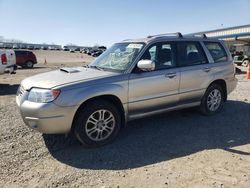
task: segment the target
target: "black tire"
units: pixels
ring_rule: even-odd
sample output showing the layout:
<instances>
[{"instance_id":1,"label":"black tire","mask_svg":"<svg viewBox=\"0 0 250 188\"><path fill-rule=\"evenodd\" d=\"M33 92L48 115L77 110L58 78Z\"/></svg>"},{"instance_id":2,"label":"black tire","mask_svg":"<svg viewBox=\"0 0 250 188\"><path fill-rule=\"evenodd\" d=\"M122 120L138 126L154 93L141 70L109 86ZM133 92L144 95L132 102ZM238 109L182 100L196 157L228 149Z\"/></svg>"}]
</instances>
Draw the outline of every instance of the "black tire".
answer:
<instances>
[{"instance_id":1,"label":"black tire","mask_svg":"<svg viewBox=\"0 0 250 188\"><path fill-rule=\"evenodd\" d=\"M200 112L204 115L213 115L219 112L220 111L221 111L223 104L225 98L223 90L221 86L217 84L213 84L209 86L204 95L202 98L200 108ZM220 102L217 108L217 104L216 107L214 110L211 110L211 108L209 108L208 101L212 97L209 97L210 94L215 91L215 90L219 92L221 97Z\"/></svg>"},{"instance_id":2,"label":"black tire","mask_svg":"<svg viewBox=\"0 0 250 188\"><path fill-rule=\"evenodd\" d=\"M34 64L32 61L28 61L25 63L25 67L29 69L33 68Z\"/></svg>"},{"instance_id":3,"label":"black tire","mask_svg":"<svg viewBox=\"0 0 250 188\"><path fill-rule=\"evenodd\" d=\"M121 127L121 115L117 109L112 103L105 101L98 100L87 104L88 105L81 106L77 113L76 116L74 123L74 132L76 137L84 146L91 147L97 147L102 146L111 142L115 139L119 132ZM101 140L97 141L90 138L91 136L88 135L86 130L87 126L91 125L96 128L98 125L93 126L95 124L88 123L87 125L87 122L90 117L93 113L97 113L98 110L106 110L108 114L109 113L112 113L114 120L113 126L114 126L113 130L108 137L103 140ZM100 131L93 132L91 130L92 134L91 135L93 135L93 133L96 133ZM105 133L104 128L101 132ZM105 112L104 115L105 117Z\"/></svg>"}]
</instances>

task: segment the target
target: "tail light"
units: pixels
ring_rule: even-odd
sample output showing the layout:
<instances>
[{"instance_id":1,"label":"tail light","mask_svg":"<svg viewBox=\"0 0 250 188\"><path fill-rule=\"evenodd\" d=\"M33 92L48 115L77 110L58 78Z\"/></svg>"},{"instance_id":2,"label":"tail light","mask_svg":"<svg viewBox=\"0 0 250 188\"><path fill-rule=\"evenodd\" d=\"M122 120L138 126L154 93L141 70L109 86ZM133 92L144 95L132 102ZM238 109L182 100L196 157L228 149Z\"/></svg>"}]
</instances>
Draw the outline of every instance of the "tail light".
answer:
<instances>
[{"instance_id":1,"label":"tail light","mask_svg":"<svg viewBox=\"0 0 250 188\"><path fill-rule=\"evenodd\" d=\"M1 57L2 64L7 64L7 58L6 54L2 54Z\"/></svg>"}]
</instances>

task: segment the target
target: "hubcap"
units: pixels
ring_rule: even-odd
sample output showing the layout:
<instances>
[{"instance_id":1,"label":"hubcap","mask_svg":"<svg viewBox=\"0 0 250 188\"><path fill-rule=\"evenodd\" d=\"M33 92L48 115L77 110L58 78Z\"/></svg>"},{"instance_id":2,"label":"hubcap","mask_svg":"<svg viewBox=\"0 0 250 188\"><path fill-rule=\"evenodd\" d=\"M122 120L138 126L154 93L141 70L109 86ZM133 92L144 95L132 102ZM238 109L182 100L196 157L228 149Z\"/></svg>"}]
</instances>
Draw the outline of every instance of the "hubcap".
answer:
<instances>
[{"instance_id":1,"label":"hubcap","mask_svg":"<svg viewBox=\"0 0 250 188\"><path fill-rule=\"evenodd\" d=\"M213 89L215 90L212 90L208 96L207 101L207 106L210 111L216 111L219 107L221 103L221 92L217 89Z\"/></svg>"},{"instance_id":2,"label":"hubcap","mask_svg":"<svg viewBox=\"0 0 250 188\"><path fill-rule=\"evenodd\" d=\"M85 128L86 133L89 138L94 141L100 141L104 140L110 136L114 130L115 126L115 120L114 116L111 112L107 110L101 109L102 110L98 110L91 114L87 120Z\"/></svg>"},{"instance_id":3,"label":"hubcap","mask_svg":"<svg viewBox=\"0 0 250 188\"><path fill-rule=\"evenodd\" d=\"M27 67L30 67L28 68L32 67L33 63L32 65L32 62L28 62L27 65Z\"/></svg>"}]
</instances>

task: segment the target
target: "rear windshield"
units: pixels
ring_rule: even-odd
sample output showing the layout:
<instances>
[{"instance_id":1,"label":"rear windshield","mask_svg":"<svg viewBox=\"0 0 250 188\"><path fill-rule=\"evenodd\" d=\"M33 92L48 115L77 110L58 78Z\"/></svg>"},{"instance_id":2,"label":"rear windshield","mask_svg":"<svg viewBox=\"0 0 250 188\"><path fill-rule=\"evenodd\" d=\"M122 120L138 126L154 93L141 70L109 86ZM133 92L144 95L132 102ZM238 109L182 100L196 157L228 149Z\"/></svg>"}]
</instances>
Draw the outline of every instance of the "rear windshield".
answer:
<instances>
[{"instance_id":1,"label":"rear windshield","mask_svg":"<svg viewBox=\"0 0 250 188\"><path fill-rule=\"evenodd\" d=\"M209 51L215 63L222 62L224 62L228 60L228 57L225 51L225 50L221 44L217 42L204 42L205 45Z\"/></svg>"}]
</instances>

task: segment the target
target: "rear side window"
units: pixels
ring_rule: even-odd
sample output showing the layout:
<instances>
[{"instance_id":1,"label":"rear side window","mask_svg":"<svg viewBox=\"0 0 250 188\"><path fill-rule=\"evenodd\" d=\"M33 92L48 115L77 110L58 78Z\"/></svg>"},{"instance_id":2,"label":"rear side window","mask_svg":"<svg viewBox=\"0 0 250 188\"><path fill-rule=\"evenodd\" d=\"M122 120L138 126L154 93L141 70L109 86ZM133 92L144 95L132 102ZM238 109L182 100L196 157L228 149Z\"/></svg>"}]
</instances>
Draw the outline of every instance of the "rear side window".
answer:
<instances>
[{"instance_id":1,"label":"rear side window","mask_svg":"<svg viewBox=\"0 0 250 188\"><path fill-rule=\"evenodd\" d=\"M205 54L199 42L178 42L177 45L178 61L180 66L184 66L197 65L204 64L208 62L206 58Z\"/></svg>"},{"instance_id":2,"label":"rear side window","mask_svg":"<svg viewBox=\"0 0 250 188\"><path fill-rule=\"evenodd\" d=\"M209 51L215 63L227 61L228 58L226 53L224 49L220 43L214 42L204 42L205 45Z\"/></svg>"},{"instance_id":3,"label":"rear side window","mask_svg":"<svg viewBox=\"0 0 250 188\"><path fill-rule=\"evenodd\" d=\"M26 51L15 51L15 54L18 55L26 55L27 54Z\"/></svg>"}]
</instances>

